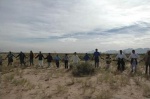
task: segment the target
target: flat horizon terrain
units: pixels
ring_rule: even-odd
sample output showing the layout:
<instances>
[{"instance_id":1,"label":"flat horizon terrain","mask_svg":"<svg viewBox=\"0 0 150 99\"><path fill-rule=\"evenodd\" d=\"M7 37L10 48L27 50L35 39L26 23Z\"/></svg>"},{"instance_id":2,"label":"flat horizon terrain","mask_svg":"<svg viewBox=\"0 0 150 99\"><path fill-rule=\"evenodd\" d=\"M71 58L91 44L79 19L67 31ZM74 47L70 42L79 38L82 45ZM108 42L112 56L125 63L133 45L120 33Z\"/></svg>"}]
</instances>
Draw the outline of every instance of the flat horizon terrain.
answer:
<instances>
[{"instance_id":1,"label":"flat horizon terrain","mask_svg":"<svg viewBox=\"0 0 150 99\"><path fill-rule=\"evenodd\" d=\"M131 74L130 62L126 60L126 67L125 71L121 73L121 72L116 71L117 67L117 63L116 61L112 61L109 70L105 70L106 64L105 65L105 60L100 59L100 66L99 68L95 68L95 73L92 75L87 75L80 77L74 76L72 73L73 69L66 69L65 70L63 61L60 62L60 68L56 68L55 62L53 61L50 68L46 68L47 64L46 60L44 60L44 67L43 69L38 66L38 59L34 59L34 66L29 66L29 62L27 57L27 60L26 58L27 66L20 66L19 61L19 59L14 58L14 61L12 66L7 66L7 59L3 61L3 65L0 68L0 73L1 77L0 82L0 99L150 99L150 76L146 76L145 73L145 67L144 62L140 62L138 65L137 71L135 74ZM94 67L94 61L90 59L89 64ZM79 56L82 59L84 55L80 53ZM104 59L107 56L104 54L101 55ZM116 55L111 55L111 56L113 60ZM62 58L65 54L59 54ZM72 63L71 60L70 62L69 60L69 67ZM7 57L4 53L3 58ZM83 59L79 62L84 63ZM56 54L52 54L54 58ZM141 60L143 56L144 55L141 55ZM44 54L45 57L48 54ZM68 55L71 56L72 54ZM16 53L15 56L17 55Z\"/></svg>"}]
</instances>

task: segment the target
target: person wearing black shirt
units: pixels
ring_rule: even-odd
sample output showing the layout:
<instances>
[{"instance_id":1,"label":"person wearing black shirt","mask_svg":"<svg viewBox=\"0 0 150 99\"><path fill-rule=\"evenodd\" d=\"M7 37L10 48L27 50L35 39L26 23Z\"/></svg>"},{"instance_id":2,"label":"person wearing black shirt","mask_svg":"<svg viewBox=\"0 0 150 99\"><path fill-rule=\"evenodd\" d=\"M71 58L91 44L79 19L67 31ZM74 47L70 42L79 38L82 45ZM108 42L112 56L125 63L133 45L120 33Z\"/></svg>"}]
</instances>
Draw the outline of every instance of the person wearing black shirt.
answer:
<instances>
[{"instance_id":1,"label":"person wearing black shirt","mask_svg":"<svg viewBox=\"0 0 150 99\"><path fill-rule=\"evenodd\" d=\"M39 53L35 58L39 57L38 58L39 62L39 66L43 68L43 61L44 57L42 53L41 54L41 50Z\"/></svg>"},{"instance_id":2,"label":"person wearing black shirt","mask_svg":"<svg viewBox=\"0 0 150 99\"><path fill-rule=\"evenodd\" d=\"M23 63L25 67L25 63L24 59L26 58L25 54L21 51L16 58L19 57L21 66L22 66Z\"/></svg>"},{"instance_id":3,"label":"person wearing black shirt","mask_svg":"<svg viewBox=\"0 0 150 99\"><path fill-rule=\"evenodd\" d=\"M48 67L46 68L49 68L51 64L51 62L53 59L50 53L48 53L47 57L44 59L47 59Z\"/></svg>"},{"instance_id":4,"label":"person wearing black shirt","mask_svg":"<svg viewBox=\"0 0 150 99\"><path fill-rule=\"evenodd\" d=\"M13 59L13 57L15 57L11 52L11 50L6 57L5 59L8 58L8 65L6 66L12 65Z\"/></svg>"},{"instance_id":5,"label":"person wearing black shirt","mask_svg":"<svg viewBox=\"0 0 150 99\"><path fill-rule=\"evenodd\" d=\"M30 60L29 58L30 62L30 66L33 65L34 65L34 60L33 62L34 55L32 51L30 51L30 58L29 56Z\"/></svg>"}]
</instances>

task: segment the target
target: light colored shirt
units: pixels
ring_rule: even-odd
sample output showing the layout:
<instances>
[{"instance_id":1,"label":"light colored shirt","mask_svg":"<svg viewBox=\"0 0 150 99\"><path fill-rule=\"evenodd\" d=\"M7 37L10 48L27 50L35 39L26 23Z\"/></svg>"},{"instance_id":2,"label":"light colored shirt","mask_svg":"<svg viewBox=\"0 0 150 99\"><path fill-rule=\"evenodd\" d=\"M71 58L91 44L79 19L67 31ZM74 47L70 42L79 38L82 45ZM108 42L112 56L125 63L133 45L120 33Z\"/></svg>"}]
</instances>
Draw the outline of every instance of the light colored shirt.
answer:
<instances>
[{"instance_id":1,"label":"light colored shirt","mask_svg":"<svg viewBox=\"0 0 150 99\"><path fill-rule=\"evenodd\" d=\"M71 59L73 62L74 63L78 63L80 61L80 57L79 59L78 55L73 55L71 58Z\"/></svg>"},{"instance_id":2,"label":"light colored shirt","mask_svg":"<svg viewBox=\"0 0 150 99\"><path fill-rule=\"evenodd\" d=\"M139 57L139 56L136 52L135 54L131 53L132 54L128 57L131 58L129 59L134 58L138 59Z\"/></svg>"},{"instance_id":3,"label":"light colored shirt","mask_svg":"<svg viewBox=\"0 0 150 99\"><path fill-rule=\"evenodd\" d=\"M126 55L122 53L122 54L119 53L116 57L117 60L119 58L124 59L122 58L127 59Z\"/></svg>"}]
</instances>

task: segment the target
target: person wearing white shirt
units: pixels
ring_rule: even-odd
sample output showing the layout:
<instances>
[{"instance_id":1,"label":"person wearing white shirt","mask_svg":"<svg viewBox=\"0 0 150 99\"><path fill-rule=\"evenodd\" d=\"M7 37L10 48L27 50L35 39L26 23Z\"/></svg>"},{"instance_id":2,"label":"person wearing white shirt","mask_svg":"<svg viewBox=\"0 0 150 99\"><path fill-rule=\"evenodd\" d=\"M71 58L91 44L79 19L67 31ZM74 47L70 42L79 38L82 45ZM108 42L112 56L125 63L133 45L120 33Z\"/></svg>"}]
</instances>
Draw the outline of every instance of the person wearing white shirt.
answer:
<instances>
[{"instance_id":1,"label":"person wearing white shirt","mask_svg":"<svg viewBox=\"0 0 150 99\"><path fill-rule=\"evenodd\" d=\"M117 70L122 72L123 71L125 70L125 61L124 60L128 58L126 56L122 51L121 49L120 51L116 57L117 61L117 66L118 64Z\"/></svg>"},{"instance_id":2,"label":"person wearing white shirt","mask_svg":"<svg viewBox=\"0 0 150 99\"><path fill-rule=\"evenodd\" d=\"M71 56L71 60L72 60L74 65L77 65L79 63L80 59L77 54L76 51L72 57Z\"/></svg>"},{"instance_id":3,"label":"person wearing white shirt","mask_svg":"<svg viewBox=\"0 0 150 99\"><path fill-rule=\"evenodd\" d=\"M131 72L136 72L137 64L138 64L137 60L139 57L139 56L136 52L135 54L135 50L132 50L132 52L130 56L129 55L129 59L131 59L131 63L130 61L131 65Z\"/></svg>"}]
</instances>

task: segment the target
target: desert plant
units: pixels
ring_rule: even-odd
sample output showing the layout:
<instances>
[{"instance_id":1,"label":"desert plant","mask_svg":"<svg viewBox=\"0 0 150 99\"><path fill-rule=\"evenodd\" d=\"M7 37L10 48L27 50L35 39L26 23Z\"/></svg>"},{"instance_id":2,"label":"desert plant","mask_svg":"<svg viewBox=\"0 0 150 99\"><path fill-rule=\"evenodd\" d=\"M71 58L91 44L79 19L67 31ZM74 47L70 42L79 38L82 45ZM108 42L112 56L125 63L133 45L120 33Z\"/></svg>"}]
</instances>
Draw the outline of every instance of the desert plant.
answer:
<instances>
[{"instance_id":1,"label":"desert plant","mask_svg":"<svg viewBox=\"0 0 150 99\"><path fill-rule=\"evenodd\" d=\"M91 75L95 73L95 68L89 63L83 63L79 64L75 67L73 68L72 73L74 76L81 76L79 77L87 75Z\"/></svg>"}]
</instances>

